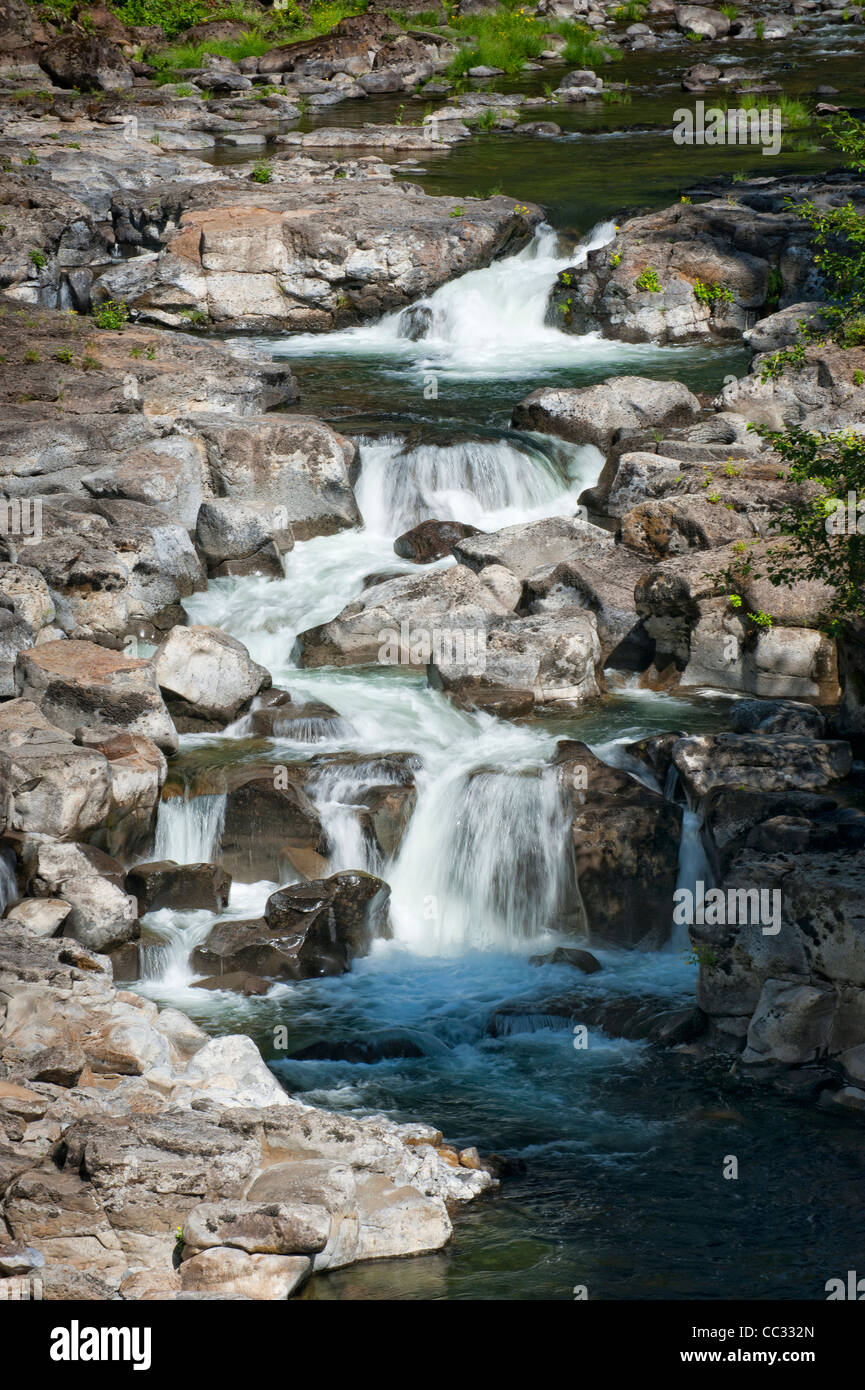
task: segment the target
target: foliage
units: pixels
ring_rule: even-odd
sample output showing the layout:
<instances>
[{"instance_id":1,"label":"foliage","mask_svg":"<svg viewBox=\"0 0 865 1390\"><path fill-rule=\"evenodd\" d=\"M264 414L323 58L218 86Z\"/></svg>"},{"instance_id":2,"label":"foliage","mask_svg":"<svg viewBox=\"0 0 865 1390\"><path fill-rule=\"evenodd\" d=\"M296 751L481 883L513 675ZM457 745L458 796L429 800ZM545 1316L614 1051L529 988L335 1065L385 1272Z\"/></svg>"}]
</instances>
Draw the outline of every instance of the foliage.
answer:
<instances>
[{"instance_id":1,"label":"foliage","mask_svg":"<svg viewBox=\"0 0 865 1390\"><path fill-rule=\"evenodd\" d=\"M858 509L848 530L848 494L853 493L857 499L865 499L865 437L853 431L838 431L824 435L793 426L785 431L772 431L764 426L758 429L788 466L790 482L805 485L782 504L777 523L785 539L770 549L766 557L767 577L775 587L812 579L829 585L835 590L828 615L833 631L844 620L865 616L865 516L860 523Z\"/></svg>"},{"instance_id":2,"label":"foliage","mask_svg":"<svg viewBox=\"0 0 865 1390\"><path fill-rule=\"evenodd\" d=\"M96 308L94 312L94 318L97 326L103 329L121 329L129 319L129 311L125 302L121 301L108 300Z\"/></svg>"},{"instance_id":3,"label":"foliage","mask_svg":"<svg viewBox=\"0 0 865 1390\"><path fill-rule=\"evenodd\" d=\"M634 281L635 288L641 291L647 291L653 293L657 293L661 291L662 287L660 280L656 271L650 267L646 267Z\"/></svg>"}]
</instances>

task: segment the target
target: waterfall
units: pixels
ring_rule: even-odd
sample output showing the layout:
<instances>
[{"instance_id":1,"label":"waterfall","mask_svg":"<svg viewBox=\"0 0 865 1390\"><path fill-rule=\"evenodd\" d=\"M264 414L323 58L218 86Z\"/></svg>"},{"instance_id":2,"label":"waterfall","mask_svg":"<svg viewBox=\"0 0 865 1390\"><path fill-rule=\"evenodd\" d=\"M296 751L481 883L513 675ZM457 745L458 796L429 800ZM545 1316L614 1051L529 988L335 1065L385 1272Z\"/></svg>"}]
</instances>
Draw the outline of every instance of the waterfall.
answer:
<instances>
[{"instance_id":1,"label":"waterfall","mask_svg":"<svg viewBox=\"0 0 865 1390\"><path fill-rule=\"evenodd\" d=\"M15 855L12 851L4 848L0 852L0 917L4 916L9 906L18 901L19 896L18 891Z\"/></svg>"},{"instance_id":2,"label":"waterfall","mask_svg":"<svg viewBox=\"0 0 865 1390\"><path fill-rule=\"evenodd\" d=\"M694 895L698 881L707 887L714 886L714 880L702 839L703 813L686 807L683 812L683 817L679 853L676 889L686 889ZM669 949L678 952L689 950L691 945L687 924L674 923L672 928Z\"/></svg>"},{"instance_id":3,"label":"waterfall","mask_svg":"<svg viewBox=\"0 0 865 1390\"><path fill-rule=\"evenodd\" d=\"M565 469L569 466L579 477L581 460L568 459L563 468L539 448L520 447L506 440L472 440L450 445L427 444L407 449L403 439L391 435L361 444L361 469L355 492L364 523L370 532L394 537L427 519L455 520L489 531L546 515L574 515L576 499L572 484ZM588 463L593 477L597 471L594 457Z\"/></svg>"},{"instance_id":4,"label":"waterfall","mask_svg":"<svg viewBox=\"0 0 865 1390\"><path fill-rule=\"evenodd\" d=\"M297 334L288 339L260 340L280 357L322 355L386 356L415 362L423 369L483 379L541 375L544 368L566 367L589 356L594 366L604 355L619 361L628 350L620 343L602 339L599 334L571 335L546 322L549 295L560 271L584 265L589 252L609 242L615 234L615 223L608 221L599 224L575 247L562 254L557 233L547 224L537 228L533 239L521 252L450 280L421 301L386 315L375 323L324 334Z\"/></svg>"},{"instance_id":5,"label":"waterfall","mask_svg":"<svg viewBox=\"0 0 865 1390\"><path fill-rule=\"evenodd\" d=\"M469 352L476 359L499 353L504 345L511 344L523 353L536 345L548 346L550 342L565 336L556 328L545 324L548 294L561 270L584 264L589 251L605 244L615 235L614 222L599 223L577 248L561 255L557 233L545 223L539 227L532 242L518 254L447 282L421 303L388 318L386 326L398 336L418 332L417 323L422 322L422 341L448 346L458 352Z\"/></svg>"},{"instance_id":6,"label":"waterfall","mask_svg":"<svg viewBox=\"0 0 865 1390\"><path fill-rule=\"evenodd\" d=\"M423 954L445 954L474 949L514 950L555 931L569 881L568 820L555 768L535 770L478 770L442 776L424 788L392 875L392 916L396 937Z\"/></svg>"},{"instance_id":7,"label":"waterfall","mask_svg":"<svg viewBox=\"0 0 865 1390\"><path fill-rule=\"evenodd\" d=\"M226 794L208 794L190 797L187 789L183 795L161 800L159 806L153 848L149 857L156 860L172 860L179 864L212 862L218 858L225 812Z\"/></svg>"},{"instance_id":8,"label":"waterfall","mask_svg":"<svg viewBox=\"0 0 865 1390\"><path fill-rule=\"evenodd\" d=\"M381 860L372 837L364 823L364 796L376 779L375 766L368 762L324 767L312 774L307 784L307 791L319 814L328 841L329 873L335 873L346 870L362 870L375 874L381 873Z\"/></svg>"}]
</instances>

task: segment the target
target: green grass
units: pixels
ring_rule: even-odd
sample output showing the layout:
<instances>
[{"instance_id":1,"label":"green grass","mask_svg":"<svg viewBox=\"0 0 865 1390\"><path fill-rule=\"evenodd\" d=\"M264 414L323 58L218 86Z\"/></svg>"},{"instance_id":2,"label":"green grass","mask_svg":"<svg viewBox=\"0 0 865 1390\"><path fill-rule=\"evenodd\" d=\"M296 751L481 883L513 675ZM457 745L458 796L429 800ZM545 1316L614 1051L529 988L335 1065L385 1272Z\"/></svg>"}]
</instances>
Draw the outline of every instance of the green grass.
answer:
<instances>
[{"instance_id":1,"label":"green grass","mask_svg":"<svg viewBox=\"0 0 865 1390\"><path fill-rule=\"evenodd\" d=\"M536 59L548 46L547 34L556 32L567 40L561 59L568 64L592 69L614 57L615 50L598 42L590 29L583 25L567 21L549 22L518 9L503 6L495 11L454 17L451 22L454 29L465 42L447 69L447 76L452 80L463 76L474 66L498 67L510 75L518 73L525 63Z\"/></svg>"},{"instance_id":2,"label":"green grass","mask_svg":"<svg viewBox=\"0 0 865 1390\"><path fill-rule=\"evenodd\" d=\"M780 109L782 124L788 129L800 129L809 127L812 123L812 114L802 101L779 94L756 94L742 93L734 99L727 99L724 104L725 109L760 110Z\"/></svg>"}]
</instances>

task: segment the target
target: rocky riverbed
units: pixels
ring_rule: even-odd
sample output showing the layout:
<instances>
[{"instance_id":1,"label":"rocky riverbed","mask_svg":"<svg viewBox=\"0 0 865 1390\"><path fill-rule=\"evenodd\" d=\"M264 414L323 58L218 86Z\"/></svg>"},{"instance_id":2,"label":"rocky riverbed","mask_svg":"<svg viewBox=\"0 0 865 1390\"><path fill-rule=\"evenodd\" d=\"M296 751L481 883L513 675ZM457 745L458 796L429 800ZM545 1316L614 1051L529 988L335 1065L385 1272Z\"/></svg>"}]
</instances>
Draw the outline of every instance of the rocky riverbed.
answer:
<instances>
[{"instance_id":1,"label":"rocky riverbed","mask_svg":"<svg viewBox=\"0 0 865 1390\"><path fill-rule=\"evenodd\" d=\"M186 34L199 66L167 67L168 37L99 9L66 23L19 0L0 12L0 303L3 419L0 423L0 1278L39 1278L45 1299L269 1299L340 1296L339 1268L440 1251L456 1232L507 1228L495 1297L524 1297L520 1241L548 1243L531 1296L569 1297L579 1237L540 1201L611 1203L619 1161L648 1195L652 1240L671 1240L669 1216L642 1163L659 1135L679 1154L678 1094L710 1164L715 1132L767 1104L780 1150L799 1164L795 1100L820 1144L859 1144L865 1095L863 912L865 664L860 623L832 624L833 589L818 580L773 586L760 569L791 506L810 496L760 430L859 431L865 412L865 347L826 337L826 286L797 203L865 214L865 186L821 146L723 178L711 160L673 203L662 180L625 199L611 180L597 220L556 219L559 169L590 141L637 145L640 129L598 130L598 116L648 101L652 74L677 69L664 103L715 90L759 95L751 45L786 41L812 58L811 104L855 106L855 87L818 91L826 31L856 52L862 16L809 0L751 18L656 0L634 15L545 0L527 19L545 32L518 72L459 66L486 51L459 16L348 14L330 31L227 57L237 26L217 19ZM506 158L535 160L548 179L484 189L467 180ZM631 1237L615 1226L611 1250L592 1254L598 1296L622 1296L614 1252ZM726 1293L759 1297L759 1272L730 1267ZM822 1297L819 1270L796 1274L785 1296ZM678 1296L709 1296L684 1254ZM759 1239L781 1242L782 1216L770 1204ZM424 1261L411 1265L421 1298L438 1284ZM332 110L354 100L376 109L367 123ZM762 915L731 920L726 905L755 901ZM703 1156L686 1200L702 1208ZM819 1258L846 1258L834 1227Z\"/></svg>"}]
</instances>

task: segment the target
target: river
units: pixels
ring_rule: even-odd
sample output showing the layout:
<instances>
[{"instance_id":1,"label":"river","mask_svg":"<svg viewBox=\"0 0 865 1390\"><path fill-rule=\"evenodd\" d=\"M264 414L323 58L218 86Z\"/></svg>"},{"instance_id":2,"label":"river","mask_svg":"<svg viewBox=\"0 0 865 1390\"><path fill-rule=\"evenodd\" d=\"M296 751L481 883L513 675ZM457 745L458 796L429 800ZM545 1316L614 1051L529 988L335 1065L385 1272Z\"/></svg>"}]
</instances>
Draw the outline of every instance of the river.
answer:
<instances>
[{"instance_id":1,"label":"river","mask_svg":"<svg viewBox=\"0 0 865 1390\"><path fill-rule=\"evenodd\" d=\"M687 64L681 48L628 56L614 76L634 84L627 106L565 109L558 142L487 135L436 159L418 178L429 190L463 197L498 184L514 196L543 202L550 220L520 254L450 282L429 298L433 327L422 342L406 338L398 313L363 328L255 342L293 366L302 389L302 407L357 437L362 459L356 491L364 527L299 543L285 558L285 579L220 579L185 604L191 621L216 624L241 639L282 689L335 707L342 721L273 740L263 754L241 724L219 736L183 736L174 772L258 757L290 764L324 753L353 753L355 762L319 775L312 793L329 834L331 870L365 867L391 884L393 933L345 976L276 986L262 999L195 990L188 955L214 923L207 913L158 912L146 919L145 977L136 988L182 1009L211 1032L249 1032L289 1091L334 1109L432 1122L458 1147L474 1144L511 1162L500 1192L456 1213L453 1244L435 1256L369 1263L312 1279L304 1299L572 1299L581 1285L593 1299L822 1298L825 1279L851 1267L850 1232L863 1214L863 1165L858 1125L767 1094L729 1068L590 1032L588 1047L576 1049L570 1026L543 1011L543 996L574 985L569 966L529 964L529 956L559 942L555 908L568 866L566 825L555 782L545 769L559 737L580 738L607 762L621 761L624 743L665 729L697 732L727 725L729 699L673 697L622 687L580 717L510 722L458 709L406 671L301 670L295 658L295 634L335 616L374 573L411 573L416 567L394 555L393 538L424 518L456 519L487 530L544 516L573 515L579 493L598 477L601 455L506 427L513 404L539 384L584 385L624 371L677 379L707 391L746 360L738 348L660 349L568 336L544 324L545 297L559 270L608 238L624 209L663 205L692 182L760 161L728 150L714 163L695 150L674 158L668 125L682 97L673 78ZM359 830L356 812L383 756L408 751L420 759L417 806L395 860L382 863ZM579 981L586 992L651 996L675 1004L692 1000L697 966L681 943L654 953L598 950L602 971ZM163 802L153 854L189 863L218 853L222 798L209 795ZM802 39L808 53L785 88L795 95L827 80L856 81L847 26L827 23ZM310 1043L410 1039L417 1055L366 1063L291 1058ZM727 44L723 60L757 64L781 79L792 48ZM235 882L224 919L254 916L276 884ZM538 998L513 1029L493 1036L487 1025L496 1006L516 996ZM687 817L680 864L684 882L702 872L693 819ZM784 154L771 171L826 165L825 153ZM383 98L369 103L362 119L387 119L397 104ZM349 104L327 114L326 123L358 121ZM288 1029L288 1050L274 1050L275 1028ZM730 1155L738 1158L738 1180L723 1177Z\"/></svg>"}]
</instances>

